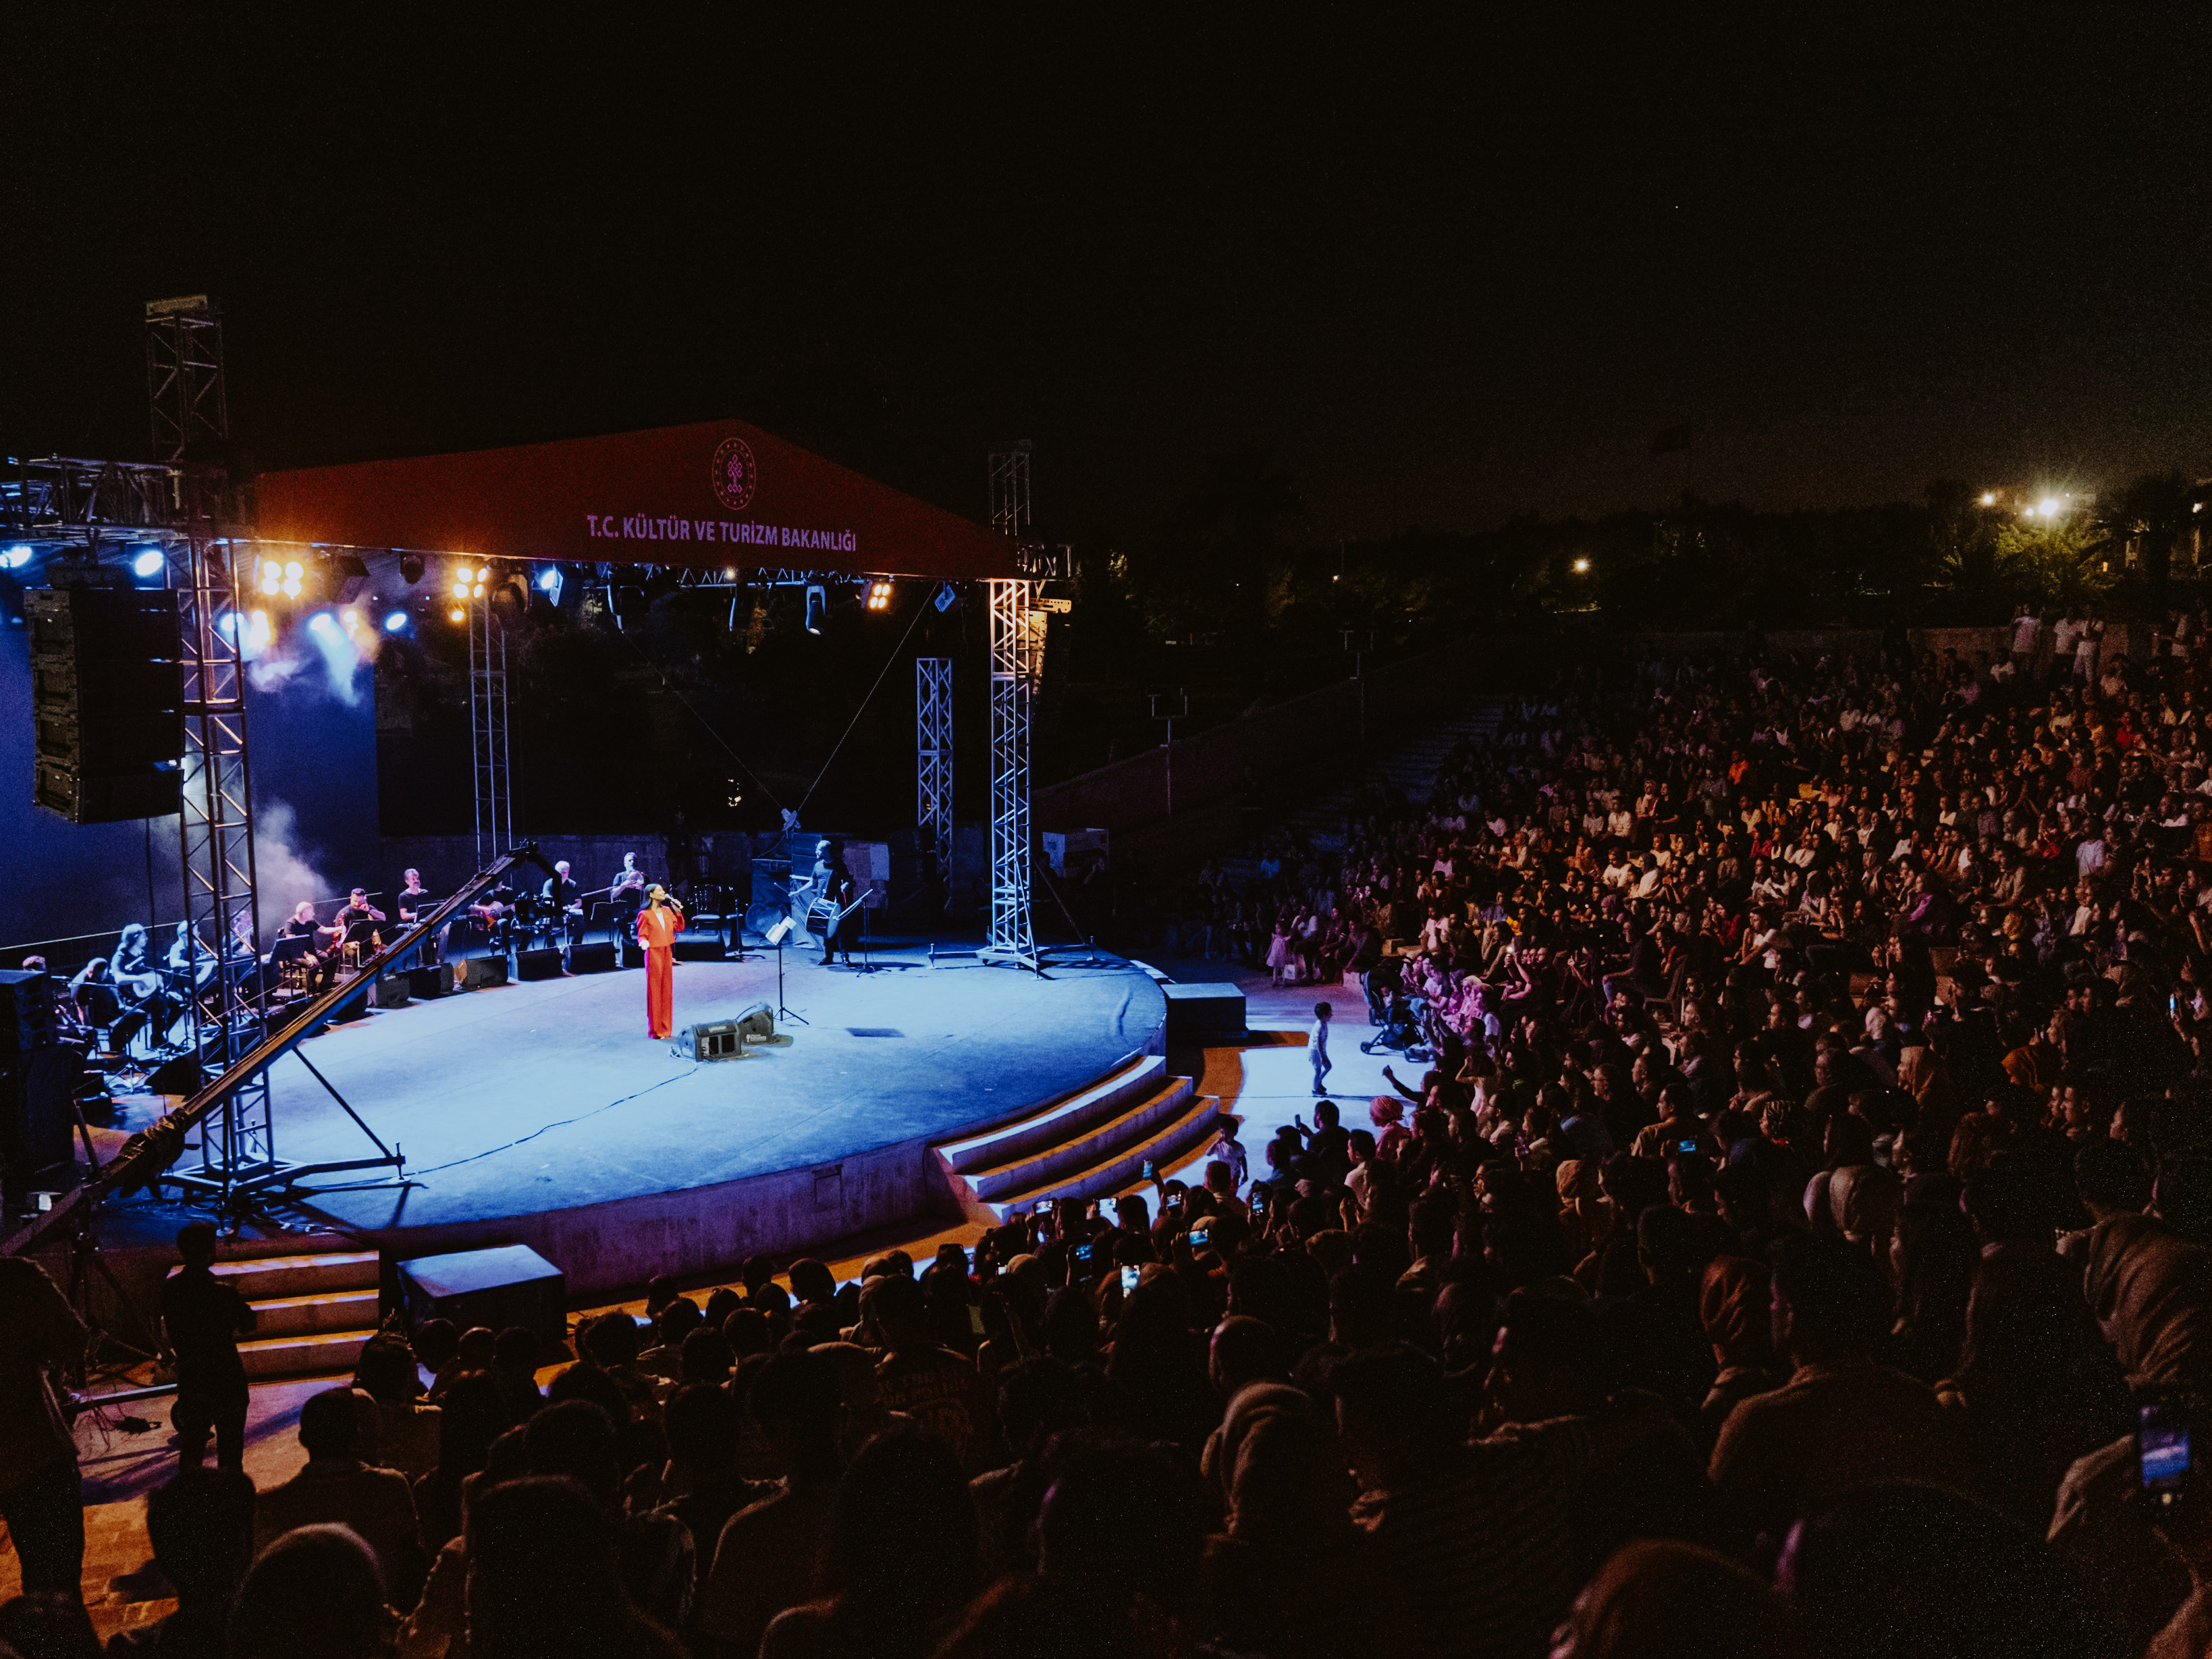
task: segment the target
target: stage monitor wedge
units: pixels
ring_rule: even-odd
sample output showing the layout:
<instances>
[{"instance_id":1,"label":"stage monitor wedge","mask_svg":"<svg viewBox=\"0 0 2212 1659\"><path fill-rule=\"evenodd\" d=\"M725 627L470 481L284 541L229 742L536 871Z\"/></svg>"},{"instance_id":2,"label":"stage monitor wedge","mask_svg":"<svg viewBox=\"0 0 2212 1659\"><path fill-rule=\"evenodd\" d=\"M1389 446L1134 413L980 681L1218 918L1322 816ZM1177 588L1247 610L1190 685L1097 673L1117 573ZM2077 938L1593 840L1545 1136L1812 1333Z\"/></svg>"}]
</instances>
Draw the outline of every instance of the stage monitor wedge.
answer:
<instances>
[{"instance_id":1,"label":"stage monitor wedge","mask_svg":"<svg viewBox=\"0 0 2212 1659\"><path fill-rule=\"evenodd\" d=\"M734 1019L701 1024L690 1028L693 1057L699 1061L736 1060L743 1056L743 1047L738 1024Z\"/></svg>"}]
</instances>

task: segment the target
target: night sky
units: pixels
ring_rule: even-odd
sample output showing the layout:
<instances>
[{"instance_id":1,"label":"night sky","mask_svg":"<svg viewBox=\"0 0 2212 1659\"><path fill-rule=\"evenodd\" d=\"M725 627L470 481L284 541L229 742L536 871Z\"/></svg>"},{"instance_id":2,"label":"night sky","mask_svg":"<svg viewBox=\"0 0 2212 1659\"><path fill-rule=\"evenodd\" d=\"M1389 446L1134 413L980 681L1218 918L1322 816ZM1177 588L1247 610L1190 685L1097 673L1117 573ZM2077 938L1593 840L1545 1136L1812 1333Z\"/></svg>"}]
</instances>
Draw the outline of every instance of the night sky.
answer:
<instances>
[{"instance_id":1,"label":"night sky","mask_svg":"<svg viewBox=\"0 0 2212 1659\"><path fill-rule=\"evenodd\" d=\"M1032 436L1041 525L1079 542L1142 537L1212 453L1264 447L1306 494L1316 540L1660 502L1683 487L1683 459L1648 453L1655 428L1693 419L1698 492L1775 507L1897 499L1936 476L2094 488L2151 468L2212 472L2211 24L2203 8L1853 8L1828 22L1794 8L1453 8L1446 23L1367 7L1091 9L1076 23L1048 7L784 8L674 4L574 9L41 6L11 24L0 204L8 242L0 429L9 449L143 455L143 301L205 289L225 302L238 465L278 467L742 416L956 509L980 514L989 441Z\"/></svg>"}]
</instances>

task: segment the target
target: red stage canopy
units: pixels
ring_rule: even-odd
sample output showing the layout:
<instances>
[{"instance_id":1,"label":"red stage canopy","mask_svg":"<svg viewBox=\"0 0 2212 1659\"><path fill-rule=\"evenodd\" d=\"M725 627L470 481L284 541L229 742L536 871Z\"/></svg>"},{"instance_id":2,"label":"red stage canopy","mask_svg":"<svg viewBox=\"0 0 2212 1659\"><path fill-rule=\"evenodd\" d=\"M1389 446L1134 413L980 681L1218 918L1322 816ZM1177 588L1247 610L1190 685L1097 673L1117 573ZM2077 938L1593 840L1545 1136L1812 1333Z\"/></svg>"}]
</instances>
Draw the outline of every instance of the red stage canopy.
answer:
<instances>
[{"instance_id":1,"label":"red stage canopy","mask_svg":"<svg viewBox=\"0 0 2212 1659\"><path fill-rule=\"evenodd\" d=\"M1014 576L1015 545L1000 534L849 471L738 420L725 421L501 449L261 474L257 480L256 534L266 539L547 560L720 568L786 568L957 580Z\"/></svg>"}]
</instances>

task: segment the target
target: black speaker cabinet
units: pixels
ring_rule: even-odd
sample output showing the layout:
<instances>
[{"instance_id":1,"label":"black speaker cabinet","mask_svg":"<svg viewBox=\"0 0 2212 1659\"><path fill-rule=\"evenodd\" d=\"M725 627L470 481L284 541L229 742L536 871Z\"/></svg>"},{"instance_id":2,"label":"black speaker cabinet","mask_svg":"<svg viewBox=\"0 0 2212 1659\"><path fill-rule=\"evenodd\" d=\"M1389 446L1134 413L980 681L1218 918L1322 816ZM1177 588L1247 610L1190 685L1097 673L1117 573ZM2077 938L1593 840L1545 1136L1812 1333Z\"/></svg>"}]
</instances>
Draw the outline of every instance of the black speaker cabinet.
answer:
<instances>
[{"instance_id":1,"label":"black speaker cabinet","mask_svg":"<svg viewBox=\"0 0 2212 1659\"><path fill-rule=\"evenodd\" d=\"M396 1272L403 1313L410 1331L432 1317L448 1318L460 1331L480 1326L497 1332L520 1325L538 1334L541 1364L567 1358L565 1274L526 1246L512 1245L418 1258L398 1263Z\"/></svg>"},{"instance_id":2,"label":"black speaker cabinet","mask_svg":"<svg viewBox=\"0 0 2212 1659\"><path fill-rule=\"evenodd\" d=\"M613 944L605 942L577 944L571 947L568 955L568 970L577 975L612 971L617 967L617 948Z\"/></svg>"},{"instance_id":3,"label":"black speaker cabinet","mask_svg":"<svg viewBox=\"0 0 2212 1659\"><path fill-rule=\"evenodd\" d=\"M561 950L549 948L522 951L517 959L518 978L526 982L559 978L563 973L562 954Z\"/></svg>"}]
</instances>

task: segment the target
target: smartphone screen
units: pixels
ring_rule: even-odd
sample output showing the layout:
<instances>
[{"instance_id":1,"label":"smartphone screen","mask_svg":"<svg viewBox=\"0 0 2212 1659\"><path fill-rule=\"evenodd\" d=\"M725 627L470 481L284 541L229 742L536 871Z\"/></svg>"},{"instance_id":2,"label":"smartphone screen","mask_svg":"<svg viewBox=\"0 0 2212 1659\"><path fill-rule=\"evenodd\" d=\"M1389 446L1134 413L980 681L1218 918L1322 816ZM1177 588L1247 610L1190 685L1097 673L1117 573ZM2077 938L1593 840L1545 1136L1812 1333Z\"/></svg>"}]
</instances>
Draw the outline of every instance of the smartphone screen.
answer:
<instances>
[{"instance_id":1,"label":"smartphone screen","mask_svg":"<svg viewBox=\"0 0 2212 1659\"><path fill-rule=\"evenodd\" d=\"M1077 1262L1087 1265L1091 1261L1095 1248L1088 1243L1076 1246L1072 1253L1073 1258Z\"/></svg>"},{"instance_id":2,"label":"smartphone screen","mask_svg":"<svg viewBox=\"0 0 2212 1659\"><path fill-rule=\"evenodd\" d=\"M1267 1195L1264 1193L1256 1191L1251 1195L1250 1205L1252 1213L1256 1217L1262 1217L1266 1214L1267 1207Z\"/></svg>"},{"instance_id":3,"label":"smartphone screen","mask_svg":"<svg viewBox=\"0 0 2212 1659\"><path fill-rule=\"evenodd\" d=\"M1210 1241L1210 1230L1205 1227L1197 1227L1191 1230L1189 1236L1189 1243L1193 1249L1202 1249L1207 1248Z\"/></svg>"},{"instance_id":4,"label":"smartphone screen","mask_svg":"<svg viewBox=\"0 0 2212 1659\"><path fill-rule=\"evenodd\" d=\"M1693 1139L1683 1139L1677 1141L1677 1149L1680 1153L1687 1154L1694 1153L1698 1149L1698 1142Z\"/></svg>"},{"instance_id":5,"label":"smartphone screen","mask_svg":"<svg viewBox=\"0 0 2212 1659\"><path fill-rule=\"evenodd\" d=\"M1133 1291L1138 1286L1139 1277L1139 1268L1134 1265L1125 1265L1121 1270L1121 1285L1125 1293Z\"/></svg>"},{"instance_id":6,"label":"smartphone screen","mask_svg":"<svg viewBox=\"0 0 2212 1659\"><path fill-rule=\"evenodd\" d=\"M2187 1421L2172 1402L2154 1401L2141 1406L2137 1438L2141 1483L2147 1498L2157 1507L2171 1507L2181 1500L2191 1465L2191 1434Z\"/></svg>"},{"instance_id":7,"label":"smartphone screen","mask_svg":"<svg viewBox=\"0 0 2212 1659\"><path fill-rule=\"evenodd\" d=\"M968 1310L971 1334L980 1336L985 1334L985 1325L981 1306L970 1304Z\"/></svg>"}]
</instances>

